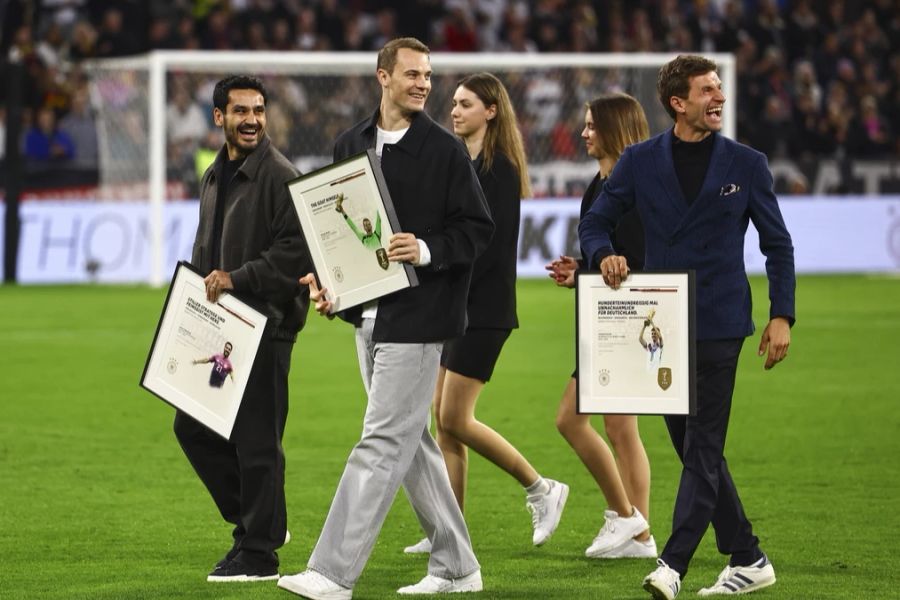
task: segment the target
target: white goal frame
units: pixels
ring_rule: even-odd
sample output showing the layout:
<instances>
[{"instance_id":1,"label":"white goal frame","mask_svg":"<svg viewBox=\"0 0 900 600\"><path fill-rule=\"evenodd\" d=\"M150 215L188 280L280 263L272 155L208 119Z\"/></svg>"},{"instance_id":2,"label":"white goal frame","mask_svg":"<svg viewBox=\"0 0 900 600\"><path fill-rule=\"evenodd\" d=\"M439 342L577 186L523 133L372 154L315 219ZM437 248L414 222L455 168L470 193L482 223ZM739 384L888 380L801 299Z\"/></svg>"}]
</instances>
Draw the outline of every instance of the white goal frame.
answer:
<instances>
[{"instance_id":1,"label":"white goal frame","mask_svg":"<svg viewBox=\"0 0 900 600\"><path fill-rule=\"evenodd\" d=\"M166 180L166 140L165 117L167 102L166 73L172 69L213 73L252 73L257 71L295 73L301 70L308 74L374 74L376 61L375 52L322 52L182 51L160 50L142 56L94 61L95 67L139 70L149 72L148 100L149 144L149 233L151 241L151 262L150 285L163 286L168 280L168 274L164 273L163 226ZM468 71L490 71L497 68L505 71L581 67L613 68L618 67L659 67L675 57L678 53L542 54L498 53L473 54L436 52L431 54L431 62L439 76L444 68ZM732 95L723 108L723 135L735 138L736 120L735 96L737 87L734 55L723 53L703 54L719 65L724 89Z\"/></svg>"}]
</instances>

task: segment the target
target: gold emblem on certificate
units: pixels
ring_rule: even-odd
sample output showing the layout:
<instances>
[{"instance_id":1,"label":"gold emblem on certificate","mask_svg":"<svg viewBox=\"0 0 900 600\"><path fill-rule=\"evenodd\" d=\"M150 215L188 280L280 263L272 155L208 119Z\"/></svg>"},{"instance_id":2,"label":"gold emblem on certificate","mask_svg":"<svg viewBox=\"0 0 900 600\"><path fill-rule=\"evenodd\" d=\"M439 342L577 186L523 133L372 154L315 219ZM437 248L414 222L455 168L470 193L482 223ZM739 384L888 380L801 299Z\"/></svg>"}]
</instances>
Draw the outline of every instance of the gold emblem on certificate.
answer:
<instances>
[{"instance_id":1,"label":"gold emblem on certificate","mask_svg":"<svg viewBox=\"0 0 900 600\"><path fill-rule=\"evenodd\" d=\"M382 269L386 270L389 268L390 264L388 259L386 250L383 248L378 248L375 252L376 258L379 265Z\"/></svg>"},{"instance_id":2,"label":"gold emblem on certificate","mask_svg":"<svg viewBox=\"0 0 900 600\"><path fill-rule=\"evenodd\" d=\"M579 273L577 283L577 373L594 375L577 379L577 409L579 413L610 414L692 414L694 401L693 355L695 351L693 323L693 274L687 272L632 273L617 289L609 288L598 273Z\"/></svg>"},{"instance_id":3,"label":"gold emblem on certificate","mask_svg":"<svg viewBox=\"0 0 900 600\"><path fill-rule=\"evenodd\" d=\"M671 368L664 367L658 369L657 376L657 382L659 386L662 390L668 390L672 383L672 375Z\"/></svg>"}]
</instances>

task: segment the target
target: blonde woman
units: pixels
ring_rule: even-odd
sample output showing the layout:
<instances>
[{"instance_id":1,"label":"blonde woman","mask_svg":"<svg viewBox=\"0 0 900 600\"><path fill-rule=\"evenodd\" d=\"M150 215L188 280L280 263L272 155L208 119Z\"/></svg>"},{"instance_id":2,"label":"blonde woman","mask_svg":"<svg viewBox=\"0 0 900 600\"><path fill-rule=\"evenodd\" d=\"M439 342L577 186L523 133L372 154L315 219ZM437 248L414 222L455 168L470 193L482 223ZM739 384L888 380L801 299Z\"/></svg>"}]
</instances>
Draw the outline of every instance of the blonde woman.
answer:
<instances>
[{"instance_id":1,"label":"blonde woman","mask_svg":"<svg viewBox=\"0 0 900 600\"><path fill-rule=\"evenodd\" d=\"M589 415L576 413L576 374L573 373L562 396L557 417L557 427L596 481L606 500L605 521L598 534L584 553L591 558L656 558L657 548L648 526L650 475L649 462L639 434L637 417L628 415L604 415L605 431L615 451L615 457L607 444L591 424ZM635 99L625 94L604 94L586 105L585 125L581 135L588 155L597 160L598 171L584 194L581 207L581 217L588 211L626 146L649 138L649 130L644 111ZM643 264L644 250L643 228L635 210L622 221L613 241L618 253L628 256L628 264L639 270ZM575 271L586 266L572 257L563 256L546 266L558 286L573 288L575 284Z\"/></svg>"},{"instance_id":2,"label":"blonde woman","mask_svg":"<svg viewBox=\"0 0 900 600\"><path fill-rule=\"evenodd\" d=\"M546 542L556 529L568 497L568 485L541 476L513 445L498 433L475 418L475 405L485 384L490 378L502 347L512 330L518 326L515 295L517 246L521 198L530 194L526 160L514 110L504 85L491 73L479 73L463 78L453 95L451 116L454 132L466 145L490 208L495 224L494 236L488 248L474 264L467 308L468 324L465 335L447 342L444 346L434 400L438 444L443 452L453 490L460 508L464 507L468 465L468 448L472 449L508 473L524 487L527 506L532 515L533 544L538 546ZM426 538L404 550L408 553L430 552L430 541Z\"/></svg>"}]
</instances>

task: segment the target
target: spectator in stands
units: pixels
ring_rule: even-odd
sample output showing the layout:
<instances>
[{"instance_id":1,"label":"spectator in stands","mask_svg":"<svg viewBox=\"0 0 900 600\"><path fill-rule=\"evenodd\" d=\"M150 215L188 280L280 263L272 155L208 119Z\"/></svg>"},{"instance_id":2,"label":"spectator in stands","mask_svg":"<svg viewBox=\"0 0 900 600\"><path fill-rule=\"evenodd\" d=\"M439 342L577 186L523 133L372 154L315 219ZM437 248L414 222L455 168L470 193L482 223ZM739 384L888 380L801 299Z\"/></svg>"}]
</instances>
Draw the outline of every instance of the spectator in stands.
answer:
<instances>
[{"instance_id":1,"label":"spectator in stands","mask_svg":"<svg viewBox=\"0 0 900 600\"><path fill-rule=\"evenodd\" d=\"M208 119L200 107L192 98L187 87L189 85L187 81L175 81L172 86L173 90L172 97L166 109L166 124L169 142L174 145L188 144L190 151L206 134L209 128Z\"/></svg>"},{"instance_id":2,"label":"spectator in stands","mask_svg":"<svg viewBox=\"0 0 900 600\"><path fill-rule=\"evenodd\" d=\"M398 34L396 26L397 15L394 9L389 7L379 9L375 16L375 29L365 36L364 43L367 49L374 50L380 49L386 43L390 40L397 37Z\"/></svg>"},{"instance_id":3,"label":"spectator in stands","mask_svg":"<svg viewBox=\"0 0 900 600\"><path fill-rule=\"evenodd\" d=\"M854 130L859 136L859 140L856 155L867 157L879 157L890 151L892 138L889 124L880 113L876 98L870 95L862 98L860 102L860 114L854 125Z\"/></svg>"},{"instance_id":4,"label":"spectator in stands","mask_svg":"<svg viewBox=\"0 0 900 600\"><path fill-rule=\"evenodd\" d=\"M505 33L505 37L500 45L500 50L506 52L534 53L538 52L538 48L536 44L528 35L528 25L526 20L512 13L508 18Z\"/></svg>"},{"instance_id":5,"label":"spectator in stands","mask_svg":"<svg viewBox=\"0 0 900 600\"><path fill-rule=\"evenodd\" d=\"M71 138L74 144L74 153L72 159L72 165L81 168L96 168L98 164L98 142L96 124L90 105L88 91L85 86L73 93L70 110L60 122L59 128Z\"/></svg>"},{"instance_id":6,"label":"spectator in stands","mask_svg":"<svg viewBox=\"0 0 900 600\"><path fill-rule=\"evenodd\" d=\"M96 29L89 21L82 19L74 24L71 40L69 47L69 55L72 60L79 61L94 58L97 54L97 41L98 35Z\"/></svg>"},{"instance_id":7,"label":"spectator in stands","mask_svg":"<svg viewBox=\"0 0 900 600\"><path fill-rule=\"evenodd\" d=\"M70 136L58 128L55 112L49 108L42 108L38 111L35 125L26 132L24 146L24 156L28 159L37 162L55 161L71 159L74 155L74 144Z\"/></svg>"},{"instance_id":8,"label":"spectator in stands","mask_svg":"<svg viewBox=\"0 0 900 600\"><path fill-rule=\"evenodd\" d=\"M224 138L219 128L211 128L194 153L195 181L199 184L206 170L213 164L218 153L224 143ZM195 186L190 197L195 197L199 191L199 187Z\"/></svg>"},{"instance_id":9,"label":"spectator in stands","mask_svg":"<svg viewBox=\"0 0 900 600\"><path fill-rule=\"evenodd\" d=\"M98 57L115 57L133 54L141 50L138 40L144 36L125 30L123 13L117 8L110 8L105 11L98 35L96 48Z\"/></svg>"},{"instance_id":10,"label":"spectator in stands","mask_svg":"<svg viewBox=\"0 0 900 600\"><path fill-rule=\"evenodd\" d=\"M76 87L70 61L125 54L150 48L243 50L251 47L284 50L370 50L377 36L418 33L421 40L430 36L435 46L452 50L478 49L508 52L536 52L540 45L544 50L594 52L711 50L737 53L737 95L737 137L749 141L765 114L770 93L779 93L784 110L795 111L799 102L806 126L812 123L805 88L813 89L812 103L820 114L819 146L812 147L809 135L803 144L812 152L852 159L898 158L900 138L887 145L866 143L861 132L846 131L835 111L826 109L824 95L838 79L847 90L846 119L859 122L864 96L875 96L879 114L892 134L900 130L900 52L896 10L892 0L871 0L867 2L784 0L635 0L631 2L600 2L585 0L410 0L391 19L389 3L318 0L314 2L281 2L250 0L231 2L141 2L102 3L91 0L57 0L39 3L31 18L4 18L1 45L27 66L26 106L36 109L50 103L60 119L68 108L67 90ZM536 162L559 157L551 153L530 152ZM649 113L652 131L659 129L660 113ZM521 116L525 125L541 121L523 110ZM456 32L458 13L466 14L466 27ZM771 72L772 57L781 55L778 72ZM785 157L776 143L772 158ZM333 130L332 122L322 123L321 130ZM312 102L314 114L325 103ZM569 115L570 107L562 105L561 112ZM607 89L594 87L590 95ZM634 89L625 81L623 89Z\"/></svg>"},{"instance_id":11,"label":"spectator in stands","mask_svg":"<svg viewBox=\"0 0 900 600\"><path fill-rule=\"evenodd\" d=\"M448 7L448 14L443 20L441 31L443 38L442 50L453 52L474 52L478 50L478 32L473 13L468 6L461 2L455 2Z\"/></svg>"}]
</instances>

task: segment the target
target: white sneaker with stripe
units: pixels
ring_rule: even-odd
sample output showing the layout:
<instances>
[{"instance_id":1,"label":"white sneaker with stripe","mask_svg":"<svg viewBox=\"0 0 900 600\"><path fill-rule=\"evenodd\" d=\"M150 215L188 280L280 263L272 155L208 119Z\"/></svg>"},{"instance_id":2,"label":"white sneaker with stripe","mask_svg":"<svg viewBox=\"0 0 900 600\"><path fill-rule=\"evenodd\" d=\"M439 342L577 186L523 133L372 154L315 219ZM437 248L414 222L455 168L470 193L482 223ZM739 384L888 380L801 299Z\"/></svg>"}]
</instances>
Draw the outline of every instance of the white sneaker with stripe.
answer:
<instances>
[{"instance_id":1,"label":"white sneaker with stripe","mask_svg":"<svg viewBox=\"0 0 900 600\"><path fill-rule=\"evenodd\" d=\"M681 580L680 575L676 570L672 569L661 559L657 559L658 568L645 577L643 584L643 588L650 593L654 600L674 600L681 588Z\"/></svg>"},{"instance_id":2,"label":"white sneaker with stripe","mask_svg":"<svg viewBox=\"0 0 900 600\"><path fill-rule=\"evenodd\" d=\"M773 566L765 555L755 563L749 566L738 566L734 567L728 566L721 572L716 582L711 587L699 589L698 596L732 595L745 594L770 586L775 583L776 579Z\"/></svg>"}]
</instances>

